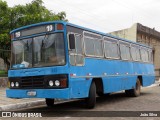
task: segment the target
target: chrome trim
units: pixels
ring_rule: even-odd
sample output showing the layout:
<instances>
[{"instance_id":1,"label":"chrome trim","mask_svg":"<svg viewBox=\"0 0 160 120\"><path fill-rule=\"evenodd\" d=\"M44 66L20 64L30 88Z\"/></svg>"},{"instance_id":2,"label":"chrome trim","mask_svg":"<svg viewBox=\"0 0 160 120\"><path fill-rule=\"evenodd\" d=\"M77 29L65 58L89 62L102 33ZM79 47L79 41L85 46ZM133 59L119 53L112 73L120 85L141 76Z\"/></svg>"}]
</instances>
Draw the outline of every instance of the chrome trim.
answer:
<instances>
[{"instance_id":1,"label":"chrome trim","mask_svg":"<svg viewBox=\"0 0 160 120\"><path fill-rule=\"evenodd\" d=\"M147 75L152 76L154 76L154 74L124 74L118 75L120 74L116 75L107 75L93 76L75 76L77 77L73 76L69 76L72 78L96 78L109 77L113 77L126 76L149 76Z\"/></svg>"}]
</instances>

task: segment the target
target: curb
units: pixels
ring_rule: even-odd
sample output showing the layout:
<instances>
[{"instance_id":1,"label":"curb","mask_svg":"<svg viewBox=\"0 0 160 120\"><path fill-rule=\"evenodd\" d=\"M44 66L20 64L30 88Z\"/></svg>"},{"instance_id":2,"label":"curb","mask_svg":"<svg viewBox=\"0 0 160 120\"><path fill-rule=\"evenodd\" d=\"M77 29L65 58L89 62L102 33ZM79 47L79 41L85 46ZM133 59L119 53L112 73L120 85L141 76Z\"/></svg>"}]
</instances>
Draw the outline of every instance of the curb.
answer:
<instances>
[{"instance_id":1,"label":"curb","mask_svg":"<svg viewBox=\"0 0 160 120\"><path fill-rule=\"evenodd\" d=\"M35 101L21 103L13 104L8 105L0 106L0 111L4 111L15 110L21 109L34 107L42 105L45 105L45 100L39 100ZM55 102L55 104L68 102L73 101L74 101L77 99L73 100L61 100L57 99ZM156 83L150 86L146 87L143 88L143 89L157 86L160 86L160 81L157 81Z\"/></svg>"},{"instance_id":2,"label":"curb","mask_svg":"<svg viewBox=\"0 0 160 120\"><path fill-rule=\"evenodd\" d=\"M45 100L39 100L35 101L21 103L13 104L8 105L0 106L0 111L8 111L17 110L21 109L34 107L42 105L46 105ZM57 104L69 102L77 100L78 99L64 100L56 99L55 102L55 104Z\"/></svg>"},{"instance_id":3,"label":"curb","mask_svg":"<svg viewBox=\"0 0 160 120\"><path fill-rule=\"evenodd\" d=\"M0 111L5 111L12 110L16 110L26 108L37 106L46 104L45 103L45 101L43 100L38 100L36 101L26 102L22 103L12 104L8 105L0 106Z\"/></svg>"}]
</instances>

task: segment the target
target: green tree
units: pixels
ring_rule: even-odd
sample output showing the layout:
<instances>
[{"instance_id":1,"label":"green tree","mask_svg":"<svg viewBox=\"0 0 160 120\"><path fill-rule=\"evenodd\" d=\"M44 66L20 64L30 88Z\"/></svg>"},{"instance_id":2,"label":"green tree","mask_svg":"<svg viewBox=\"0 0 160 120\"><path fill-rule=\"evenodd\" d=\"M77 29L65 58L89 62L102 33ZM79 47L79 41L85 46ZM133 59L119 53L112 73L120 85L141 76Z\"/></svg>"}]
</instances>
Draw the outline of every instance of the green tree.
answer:
<instances>
[{"instance_id":1,"label":"green tree","mask_svg":"<svg viewBox=\"0 0 160 120\"><path fill-rule=\"evenodd\" d=\"M34 0L30 3L25 5L18 5L12 8L11 11L11 16L13 20L12 23L12 27L15 28L30 24L41 22L48 21L58 20L62 20L67 21L65 12L61 12L57 14L56 14L49 10L44 6L43 5L43 1L41 0Z\"/></svg>"},{"instance_id":2,"label":"green tree","mask_svg":"<svg viewBox=\"0 0 160 120\"><path fill-rule=\"evenodd\" d=\"M9 26L10 22L10 16L9 18L10 10L10 9L7 4L8 3L1 1L3 0L0 0L0 57L4 60L7 65L9 65L10 61L9 62L10 54L10 39L9 35L10 37L9 33L10 29L9 30L10 24Z\"/></svg>"},{"instance_id":3,"label":"green tree","mask_svg":"<svg viewBox=\"0 0 160 120\"><path fill-rule=\"evenodd\" d=\"M10 61L10 55L8 51L9 49L10 51L10 44L11 42L9 32L10 31L16 28L35 23L48 21L59 20L68 21L66 18L66 13L62 11L63 12L57 13L57 14L49 10L43 5L43 1L41 0L33 0L32 2L25 5L17 5L13 7L12 8L8 7L7 3L1 0L0 1L0 17L1 15L0 22L0 57L4 60L7 65L9 65Z\"/></svg>"}]
</instances>

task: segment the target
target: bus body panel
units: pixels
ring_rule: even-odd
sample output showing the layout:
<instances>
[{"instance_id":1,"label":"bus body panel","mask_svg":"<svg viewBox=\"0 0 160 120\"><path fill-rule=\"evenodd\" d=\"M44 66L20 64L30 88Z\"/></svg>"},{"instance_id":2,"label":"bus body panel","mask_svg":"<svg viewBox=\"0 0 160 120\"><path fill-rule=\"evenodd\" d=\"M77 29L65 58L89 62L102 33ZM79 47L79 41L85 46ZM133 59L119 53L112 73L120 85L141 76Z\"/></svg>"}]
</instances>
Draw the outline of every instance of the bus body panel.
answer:
<instances>
[{"instance_id":1,"label":"bus body panel","mask_svg":"<svg viewBox=\"0 0 160 120\"><path fill-rule=\"evenodd\" d=\"M153 75L148 76L150 75L145 75L143 76L142 77L143 81L142 82L143 87L149 86L155 83L155 76Z\"/></svg>"},{"instance_id":2,"label":"bus body panel","mask_svg":"<svg viewBox=\"0 0 160 120\"><path fill-rule=\"evenodd\" d=\"M74 90L73 89L73 93L75 92L77 88L82 90L86 90L87 92L87 87L88 89L91 83L91 82L88 83L84 81L91 81L95 78L102 78L103 83L104 93L116 92L122 90L132 89L135 88L136 82L138 77L141 76L142 76L142 86L148 86L154 83L155 81L153 70L154 66L146 63L131 62L127 61L115 60L106 60L100 59L86 58L85 61L85 65L83 66L74 66L70 67L70 72L76 74L76 77L73 78L75 83L73 84L76 86L72 86ZM89 77L88 74L91 74ZM150 75L146 75L149 74L150 72ZM103 74L106 73L106 75ZM86 88L83 87L86 86ZM144 64L144 68L143 66Z\"/></svg>"},{"instance_id":3,"label":"bus body panel","mask_svg":"<svg viewBox=\"0 0 160 120\"><path fill-rule=\"evenodd\" d=\"M10 78L11 77L21 77L34 76L49 75L63 74L67 74L69 73L68 68L67 66L54 66L50 67L36 68L21 69L15 70L9 70L8 74Z\"/></svg>"},{"instance_id":4,"label":"bus body panel","mask_svg":"<svg viewBox=\"0 0 160 120\"><path fill-rule=\"evenodd\" d=\"M84 98L88 97L89 87L90 89L91 80L87 80L84 78L71 78L70 80L71 92L71 96L70 94L71 98Z\"/></svg>"},{"instance_id":5,"label":"bus body panel","mask_svg":"<svg viewBox=\"0 0 160 120\"><path fill-rule=\"evenodd\" d=\"M8 78L9 77L20 77L35 76L48 75L67 74L68 76L68 88L60 89L7 89L6 91L7 97L16 98L56 98L63 99L80 98L84 98L88 97L89 90L93 79L96 78L101 78L102 80L103 88L103 92L106 93L116 92L122 90L126 90L135 88L136 82L138 77L142 77L142 86L148 86L154 83L155 82L154 71L154 65L151 63L137 62L122 60L111 59L105 58L103 55L103 58L96 58L88 57L84 54L83 53L84 59L84 65L80 66L73 66L71 65L69 60L68 43L68 32L74 32L82 35L83 37L83 31L88 31L105 36L111 37L120 40L131 43L133 42L118 38L115 37L104 33L102 33L85 28L68 23L64 22L48 22L40 24L35 24L39 26L42 25L55 23L54 24L60 23L64 25L64 35L66 56L66 65L64 66L55 66L35 68L21 69L13 70L9 70ZM28 96L27 91L36 91L37 95L32 97ZM11 34L14 32L31 27L33 26L31 24L30 26L17 29L11 32ZM139 45L138 43L134 43L135 44ZM142 45L140 46L144 46L146 45Z\"/></svg>"},{"instance_id":6,"label":"bus body panel","mask_svg":"<svg viewBox=\"0 0 160 120\"><path fill-rule=\"evenodd\" d=\"M67 89L7 89L6 92L6 96L10 98L50 98L65 99L70 99L70 92L69 88L65 88ZM36 92L36 95L32 96L26 94L29 92Z\"/></svg>"}]
</instances>

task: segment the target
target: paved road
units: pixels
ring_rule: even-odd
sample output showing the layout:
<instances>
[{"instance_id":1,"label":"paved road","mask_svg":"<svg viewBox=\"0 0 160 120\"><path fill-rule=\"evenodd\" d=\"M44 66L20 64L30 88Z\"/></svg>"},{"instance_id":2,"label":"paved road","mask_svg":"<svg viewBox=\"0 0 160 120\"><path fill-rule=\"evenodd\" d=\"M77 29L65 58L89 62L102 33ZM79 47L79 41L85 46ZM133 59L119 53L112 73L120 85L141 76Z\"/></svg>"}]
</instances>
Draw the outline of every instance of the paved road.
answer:
<instances>
[{"instance_id":1,"label":"paved road","mask_svg":"<svg viewBox=\"0 0 160 120\"><path fill-rule=\"evenodd\" d=\"M72 117L77 116L73 119L77 120L80 120L84 118L81 117L86 117L85 119L89 119L87 120L93 119L97 120L96 116L97 117L101 117L101 119L105 119L107 113L108 114L114 117L114 114L120 115L124 115L130 116L128 115L136 114L140 115L142 112L145 116L145 113L152 113L149 115L153 115L156 116L156 113L159 117L160 116L160 112L156 112L159 111L160 111L160 86L154 86L156 87L151 87L143 89L140 97L126 97L126 95L122 92L112 94L109 96L102 97L98 97L97 100L96 108L94 109L86 109L83 100L78 100L78 101L56 104L53 108L49 108L43 105L38 107L27 109L20 110L20 112L35 112L42 113L43 118L44 117L51 116L55 116L54 119L59 119L57 120L64 119L68 119ZM113 119L113 120L117 119L120 120L136 119L140 119L136 117L124 117L126 118L120 117L121 118L113 117L115 118L110 117L109 119ZM147 117L141 117L141 119L149 119L147 120L159 119L158 117L151 117L145 118ZM105 112L108 111L114 111L113 113L109 112ZM85 116L92 116L92 118L88 117ZM137 113L136 111L143 111ZM51 118L46 118L46 120L49 119ZM125 112L127 111L132 111L130 112ZM146 111L151 111L149 112L144 112ZM103 115L104 117L104 118L102 117ZM136 112L131 112L134 111ZM38 120L40 119L39 117Z\"/></svg>"}]
</instances>

